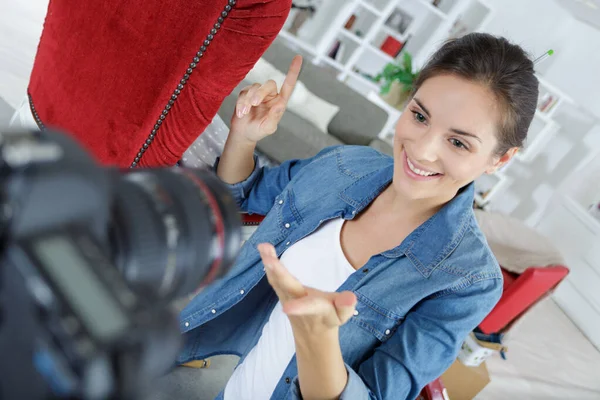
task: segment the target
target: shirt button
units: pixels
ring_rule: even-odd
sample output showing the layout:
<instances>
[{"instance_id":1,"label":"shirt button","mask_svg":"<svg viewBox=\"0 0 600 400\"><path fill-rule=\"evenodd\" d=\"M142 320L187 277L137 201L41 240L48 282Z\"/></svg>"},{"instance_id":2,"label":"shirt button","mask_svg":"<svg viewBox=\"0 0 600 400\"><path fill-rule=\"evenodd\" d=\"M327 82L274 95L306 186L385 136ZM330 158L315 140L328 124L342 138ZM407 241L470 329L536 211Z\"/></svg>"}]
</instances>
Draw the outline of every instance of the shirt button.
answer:
<instances>
[{"instance_id":1,"label":"shirt button","mask_svg":"<svg viewBox=\"0 0 600 400\"><path fill-rule=\"evenodd\" d=\"M289 241L287 243L286 241L286 246L288 246L292 243Z\"/></svg>"},{"instance_id":2,"label":"shirt button","mask_svg":"<svg viewBox=\"0 0 600 400\"><path fill-rule=\"evenodd\" d=\"M289 377L286 377L285 380L286 384L290 384L291 380Z\"/></svg>"},{"instance_id":3,"label":"shirt button","mask_svg":"<svg viewBox=\"0 0 600 400\"><path fill-rule=\"evenodd\" d=\"M190 323L188 322L186 322L184 323L185 327L189 327Z\"/></svg>"},{"instance_id":4,"label":"shirt button","mask_svg":"<svg viewBox=\"0 0 600 400\"><path fill-rule=\"evenodd\" d=\"M352 215L356 215L357 211L356 213L356 210L353 210L352 213Z\"/></svg>"},{"instance_id":5,"label":"shirt button","mask_svg":"<svg viewBox=\"0 0 600 400\"><path fill-rule=\"evenodd\" d=\"M281 205L285 202L283 200L279 200L278 204Z\"/></svg>"},{"instance_id":6,"label":"shirt button","mask_svg":"<svg viewBox=\"0 0 600 400\"><path fill-rule=\"evenodd\" d=\"M385 331L385 335L389 335L391 331L388 329Z\"/></svg>"},{"instance_id":7,"label":"shirt button","mask_svg":"<svg viewBox=\"0 0 600 400\"><path fill-rule=\"evenodd\" d=\"M216 314L216 310L214 309L212 309L211 312L212 314Z\"/></svg>"},{"instance_id":8,"label":"shirt button","mask_svg":"<svg viewBox=\"0 0 600 400\"><path fill-rule=\"evenodd\" d=\"M354 314L353 312L354 316L357 316L359 314L358 310L354 310Z\"/></svg>"},{"instance_id":9,"label":"shirt button","mask_svg":"<svg viewBox=\"0 0 600 400\"><path fill-rule=\"evenodd\" d=\"M287 222L284 226L286 227L284 228L290 228L291 225L288 223Z\"/></svg>"},{"instance_id":10,"label":"shirt button","mask_svg":"<svg viewBox=\"0 0 600 400\"><path fill-rule=\"evenodd\" d=\"M246 292L243 290L244 289L240 290L240 294L242 295Z\"/></svg>"}]
</instances>

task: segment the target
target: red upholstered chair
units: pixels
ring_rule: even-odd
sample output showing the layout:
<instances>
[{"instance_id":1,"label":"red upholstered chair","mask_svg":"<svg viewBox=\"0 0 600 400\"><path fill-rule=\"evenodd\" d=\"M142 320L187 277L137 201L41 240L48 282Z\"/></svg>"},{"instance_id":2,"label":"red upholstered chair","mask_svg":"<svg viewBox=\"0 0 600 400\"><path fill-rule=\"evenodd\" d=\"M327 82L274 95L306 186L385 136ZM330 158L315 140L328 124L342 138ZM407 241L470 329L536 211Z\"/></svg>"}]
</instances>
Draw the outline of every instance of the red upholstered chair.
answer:
<instances>
[{"instance_id":1,"label":"red upholstered chair","mask_svg":"<svg viewBox=\"0 0 600 400\"><path fill-rule=\"evenodd\" d=\"M479 329L486 334L498 333L526 311L535 303L546 295L560 283L566 276L569 272L567 267L560 265L559 266L539 267L531 267L527 269L520 275L503 270L502 271L504 278L504 290L501 299L495 307L479 326Z\"/></svg>"},{"instance_id":2,"label":"red upholstered chair","mask_svg":"<svg viewBox=\"0 0 600 400\"><path fill-rule=\"evenodd\" d=\"M214 117L222 102L241 81L279 33L291 9L291 0L127 0L96 0L81 2L50 0L28 89L32 114L40 127L54 127L71 134L102 163L124 167L173 166Z\"/></svg>"}]
</instances>

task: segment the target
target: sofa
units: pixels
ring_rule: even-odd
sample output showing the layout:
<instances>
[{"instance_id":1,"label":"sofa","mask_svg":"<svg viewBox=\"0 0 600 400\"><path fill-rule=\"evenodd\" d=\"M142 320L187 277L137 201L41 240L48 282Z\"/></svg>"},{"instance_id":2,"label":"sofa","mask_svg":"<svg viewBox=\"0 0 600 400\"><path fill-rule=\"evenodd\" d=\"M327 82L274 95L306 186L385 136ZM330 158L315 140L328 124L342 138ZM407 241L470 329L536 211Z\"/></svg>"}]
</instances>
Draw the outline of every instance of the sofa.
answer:
<instances>
[{"instance_id":1,"label":"sofa","mask_svg":"<svg viewBox=\"0 0 600 400\"><path fill-rule=\"evenodd\" d=\"M258 152L278 164L288 159L312 157L327 146L345 144L370 146L386 154L392 154L392 146L378 138L378 134L382 129L388 118L387 112L341 82L328 70L305 59L299 79L312 94L334 105L339 106L339 110L327 125L327 132L323 132L312 123L294 112L288 110L283 116L276 133L260 141L257 146ZM263 55L263 59L281 72L286 73L292 59L297 53L285 45L281 39L277 39ZM244 79L223 102L218 113L228 126L240 91L254 82Z\"/></svg>"}]
</instances>

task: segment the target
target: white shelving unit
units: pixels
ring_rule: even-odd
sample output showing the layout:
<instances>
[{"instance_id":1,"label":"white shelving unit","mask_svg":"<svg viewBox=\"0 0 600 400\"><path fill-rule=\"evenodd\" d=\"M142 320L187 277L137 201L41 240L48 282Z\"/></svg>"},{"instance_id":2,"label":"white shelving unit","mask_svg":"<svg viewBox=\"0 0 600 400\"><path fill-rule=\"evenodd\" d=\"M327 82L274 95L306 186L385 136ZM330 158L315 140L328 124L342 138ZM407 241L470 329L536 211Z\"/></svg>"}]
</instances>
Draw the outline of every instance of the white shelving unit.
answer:
<instances>
[{"instance_id":1,"label":"white shelving unit","mask_svg":"<svg viewBox=\"0 0 600 400\"><path fill-rule=\"evenodd\" d=\"M420 68L443 40L456 33L456 26L467 27L458 33L463 34L480 29L492 13L492 8L486 5L485 0L440 0L437 7L433 5L433 0L355 0L344 2L333 0L324 0L312 19L305 23L296 37L283 30L280 36L309 55L313 63L334 68L338 79L346 83L365 97L372 91L378 92L380 87L372 78L380 72L386 64L399 58L400 51L395 54L388 54L382 48L385 41L397 41L395 45L413 56L415 68Z\"/></svg>"},{"instance_id":2,"label":"white shelving unit","mask_svg":"<svg viewBox=\"0 0 600 400\"><path fill-rule=\"evenodd\" d=\"M377 137L387 142L391 145L393 145L393 140L395 129L396 124L402 113L401 111L391 106L387 103L379 96L378 92L372 91L367 95L368 99L388 112L388 118L382 130Z\"/></svg>"},{"instance_id":3,"label":"white shelving unit","mask_svg":"<svg viewBox=\"0 0 600 400\"><path fill-rule=\"evenodd\" d=\"M553 86L540 76L538 76L539 86L540 92L538 102L538 106L529 130L526 142L522 150L514 157L519 161L525 163L531 163L539 153L551 140L561 127L553 118L557 110L565 103L575 104L571 98ZM508 188L512 182L504 173L507 169L511 168L512 162L503 169L492 176L497 176L496 182L496 186L489 188L489 182L478 182L489 178L483 177L476 181L476 186L485 187L489 192L485 198L481 196L476 196L475 201L478 206L485 208L492 200L495 195ZM545 108L544 105L550 95L552 97L553 105L548 104ZM479 189L475 191L479 194Z\"/></svg>"}]
</instances>

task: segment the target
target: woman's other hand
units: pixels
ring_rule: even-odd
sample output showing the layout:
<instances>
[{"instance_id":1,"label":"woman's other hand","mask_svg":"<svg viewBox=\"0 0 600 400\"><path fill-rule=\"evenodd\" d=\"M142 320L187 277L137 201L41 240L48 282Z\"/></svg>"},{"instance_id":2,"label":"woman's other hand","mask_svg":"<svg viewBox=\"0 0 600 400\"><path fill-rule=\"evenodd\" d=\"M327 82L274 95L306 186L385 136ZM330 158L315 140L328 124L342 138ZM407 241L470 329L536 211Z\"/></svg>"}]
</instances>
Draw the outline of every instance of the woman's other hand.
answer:
<instances>
[{"instance_id":1,"label":"woman's other hand","mask_svg":"<svg viewBox=\"0 0 600 400\"><path fill-rule=\"evenodd\" d=\"M302 61L302 57L298 55L294 57L291 63L285 79L279 92L275 81L270 80L262 85L258 84L254 84L246 88L241 91L236 104L236 108L231 123L231 133L250 142L255 143L265 137L274 133L285 111L287 104L296 84L301 69Z\"/></svg>"},{"instance_id":2,"label":"woman's other hand","mask_svg":"<svg viewBox=\"0 0 600 400\"><path fill-rule=\"evenodd\" d=\"M275 250L272 245L264 243L258 246L265 269L268 280L278 296L284 311L290 319L296 341L302 338L318 336L336 330L350 319L354 313L356 302L356 296L351 292L325 292L304 286L286 269L276 256Z\"/></svg>"}]
</instances>

